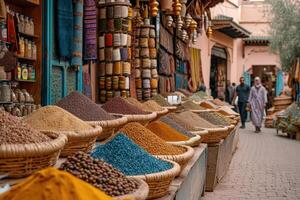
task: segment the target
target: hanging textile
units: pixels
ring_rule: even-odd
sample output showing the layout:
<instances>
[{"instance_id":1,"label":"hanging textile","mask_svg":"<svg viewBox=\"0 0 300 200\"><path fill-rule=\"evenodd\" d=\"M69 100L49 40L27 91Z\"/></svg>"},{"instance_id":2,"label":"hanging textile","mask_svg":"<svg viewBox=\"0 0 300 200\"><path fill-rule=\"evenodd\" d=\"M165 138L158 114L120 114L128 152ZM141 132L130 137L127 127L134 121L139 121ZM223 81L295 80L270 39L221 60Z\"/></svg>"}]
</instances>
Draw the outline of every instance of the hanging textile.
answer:
<instances>
[{"instance_id":1,"label":"hanging textile","mask_svg":"<svg viewBox=\"0 0 300 200\"><path fill-rule=\"evenodd\" d=\"M73 44L73 48L71 65L76 66L81 66L82 64L82 48L83 26L83 4L82 0L73 0L73 7L74 25Z\"/></svg>"},{"instance_id":2,"label":"hanging textile","mask_svg":"<svg viewBox=\"0 0 300 200\"><path fill-rule=\"evenodd\" d=\"M196 91L199 86L200 86L203 81L203 78L201 66L201 58L200 51L199 49L191 48L190 49L190 54L191 58L190 67L191 68L190 73L191 73L190 75L192 79L192 83L193 91Z\"/></svg>"},{"instance_id":3,"label":"hanging textile","mask_svg":"<svg viewBox=\"0 0 300 200\"><path fill-rule=\"evenodd\" d=\"M284 88L283 72L282 70L279 70L277 74L276 87L276 96L279 96L282 92Z\"/></svg>"},{"instance_id":4,"label":"hanging textile","mask_svg":"<svg viewBox=\"0 0 300 200\"><path fill-rule=\"evenodd\" d=\"M245 80L245 84L248 84L246 85L251 86L251 77L249 73L248 72L244 72L243 75L243 76Z\"/></svg>"},{"instance_id":5,"label":"hanging textile","mask_svg":"<svg viewBox=\"0 0 300 200\"><path fill-rule=\"evenodd\" d=\"M8 13L7 16L7 30L8 42L11 43L11 48L12 48L11 50L15 52L18 51L17 39L15 23L14 16L12 14Z\"/></svg>"},{"instance_id":6,"label":"hanging textile","mask_svg":"<svg viewBox=\"0 0 300 200\"><path fill-rule=\"evenodd\" d=\"M97 11L96 7L95 0L84 0L84 60L96 60L97 58Z\"/></svg>"},{"instance_id":7,"label":"hanging textile","mask_svg":"<svg viewBox=\"0 0 300 200\"><path fill-rule=\"evenodd\" d=\"M58 38L57 36L58 50L58 56L61 58L71 59L72 55L73 45L73 16L73 4L72 0L57 0L57 8L56 27Z\"/></svg>"}]
</instances>

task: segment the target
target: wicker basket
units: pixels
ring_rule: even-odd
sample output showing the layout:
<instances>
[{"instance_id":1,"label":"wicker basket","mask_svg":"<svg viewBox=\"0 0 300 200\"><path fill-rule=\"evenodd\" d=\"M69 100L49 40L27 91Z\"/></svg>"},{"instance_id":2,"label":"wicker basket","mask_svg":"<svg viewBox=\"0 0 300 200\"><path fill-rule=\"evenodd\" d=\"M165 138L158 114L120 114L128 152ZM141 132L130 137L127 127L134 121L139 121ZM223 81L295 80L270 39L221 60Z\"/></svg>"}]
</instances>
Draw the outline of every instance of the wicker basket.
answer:
<instances>
[{"instance_id":1,"label":"wicker basket","mask_svg":"<svg viewBox=\"0 0 300 200\"><path fill-rule=\"evenodd\" d=\"M217 135L223 139L224 139L231 133L229 132L227 127L220 127L218 128L205 128L209 133Z\"/></svg>"},{"instance_id":2,"label":"wicker basket","mask_svg":"<svg viewBox=\"0 0 300 200\"><path fill-rule=\"evenodd\" d=\"M164 106L166 107L162 107L168 109L169 112L176 112L178 107L176 106Z\"/></svg>"},{"instance_id":3,"label":"wicker basket","mask_svg":"<svg viewBox=\"0 0 300 200\"><path fill-rule=\"evenodd\" d=\"M130 122L138 122L145 126L151 121L156 118L157 114L156 112L152 112L152 113L144 115L121 115L127 117L129 123ZM111 114L115 115L119 115L121 114L116 114L112 113Z\"/></svg>"},{"instance_id":4,"label":"wicker basket","mask_svg":"<svg viewBox=\"0 0 300 200\"><path fill-rule=\"evenodd\" d=\"M67 137L65 135L54 133L45 132L44 134L49 136L52 140L48 142L44 142L36 144L0 144L0 174L6 175L10 178L21 178L30 175L35 172L41 169L51 166L55 165L59 157L61 151L65 145L67 141Z\"/></svg>"},{"instance_id":5,"label":"wicker basket","mask_svg":"<svg viewBox=\"0 0 300 200\"><path fill-rule=\"evenodd\" d=\"M159 111L155 111L157 114L156 118L154 118L154 120L152 121L154 121L167 114L168 114L169 110L167 108L163 108L163 110Z\"/></svg>"},{"instance_id":6,"label":"wicker basket","mask_svg":"<svg viewBox=\"0 0 300 200\"><path fill-rule=\"evenodd\" d=\"M131 199L138 200L143 200L147 199L149 192L149 187L145 181L139 178L128 177L130 179L138 184L139 187L133 192L132 193L120 196L113 197L113 199L118 200L127 200Z\"/></svg>"},{"instance_id":7,"label":"wicker basket","mask_svg":"<svg viewBox=\"0 0 300 200\"><path fill-rule=\"evenodd\" d=\"M169 187L174 178L179 175L180 171L180 166L176 162L168 160L164 160L172 164L173 166L171 169L161 172L136 176L132 176L130 177L138 178L143 180L148 184L149 188L149 193L147 199L152 199L162 197L166 195L168 193Z\"/></svg>"},{"instance_id":8,"label":"wicker basket","mask_svg":"<svg viewBox=\"0 0 300 200\"><path fill-rule=\"evenodd\" d=\"M115 131L119 130L120 127L124 125L128 122L128 120L126 116L122 116L118 115L120 117L118 118L113 120L99 121L87 121L87 123L94 126L98 126L102 127L103 131L102 131L101 135L99 135L97 139L101 141L102 140L104 140L110 137L114 132Z\"/></svg>"},{"instance_id":9,"label":"wicker basket","mask_svg":"<svg viewBox=\"0 0 300 200\"><path fill-rule=\"evenodd\" d=\"M199 145L200 143L201 136L199 135L195 135L195 136L190 138L189 140L185 141L177 141L176 142L174 141L175 142L171 141L166 143L177 145L184 145L194 147Z\"/></svg>"},{"instance_id":10,"label":"wicker basket","mask_svg":"<svg viewBox=\"0 0 300 200\"><path fill-rule=\"evenodd\" d=\"M101 134L102 130L102 128L98 126L96 126L96 127L90 130L86 130L78 132L70 131L50 131L44 130L40 132L49 132L63 134L67 135L68 141L63 149L61 153L61 157L66 157L72 155L77 152L80 151L87 152L91 151L96 141L96 138Z\"/></svg>"},{"instance_id":11,"label":"wicker basket","mask_svg":"<svg viewBox=\"0 0 300 200\"><path fill-rule=\"evenodd\" d=\"M185 148L186 150L183 154L175 155L155 155L155 157L169 160L173 161L179 164L182 170L187 163L193 156L194 155L194 151L191 147L183 145L175 145L178 146Z\"/></svg>"}]
</instances>

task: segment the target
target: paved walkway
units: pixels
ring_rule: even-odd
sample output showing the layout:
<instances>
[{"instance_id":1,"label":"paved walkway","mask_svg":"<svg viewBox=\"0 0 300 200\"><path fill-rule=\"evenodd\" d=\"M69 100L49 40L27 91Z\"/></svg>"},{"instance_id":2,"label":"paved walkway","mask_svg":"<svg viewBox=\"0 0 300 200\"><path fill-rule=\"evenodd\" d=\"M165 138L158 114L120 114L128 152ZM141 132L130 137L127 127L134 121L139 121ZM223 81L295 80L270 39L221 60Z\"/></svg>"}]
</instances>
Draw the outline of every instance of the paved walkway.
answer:
<instances>
[{"instance_id":1,"label":"paved walkway","mask_svg":"<svg viewBox=\"0 0 300 200\"><path fill-rule=\"evenodd\" d=\"M245 130L240 130L240 141L238 147L226 176L224 177L216 188L214 192L206 192L203 200L258 200L292 200L300 199L300 141L293 140L280 136L276 136L276 133L274 129L263 129L263 133L257 134L252 131L253 127L250 127Z\"/></svg>"}]
</instances>

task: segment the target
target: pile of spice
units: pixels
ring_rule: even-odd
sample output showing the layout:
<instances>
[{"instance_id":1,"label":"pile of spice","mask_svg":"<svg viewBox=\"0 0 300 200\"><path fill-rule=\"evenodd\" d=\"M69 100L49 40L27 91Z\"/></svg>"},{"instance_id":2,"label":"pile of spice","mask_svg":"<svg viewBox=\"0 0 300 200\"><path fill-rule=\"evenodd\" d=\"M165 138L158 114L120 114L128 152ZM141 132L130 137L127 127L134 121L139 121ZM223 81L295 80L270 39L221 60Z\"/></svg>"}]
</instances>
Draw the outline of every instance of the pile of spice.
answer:
<instances>
[{"instance_id":1,"label":"pile of spice","mask_svg":"<svg viewBox=\"0 0 300 200\"><path fill-rule=\"evenodd\" d=\"M47 136L34 129L30 126L24 122L23 122L18 118L9 114L9 113L0 110L0 144L21 144L38 143L50 141L51 139Z\"/></svg>"},{"instance_id":2,"label":"pile of spice","mask_svg":"<svg viewBox=\"0 0 300 200\"><path fill-rule=\"evenodd\" d=\"M227 117L224 115L220 113L216 112L214 112L214 115L218 115L216 116L220 117L229 124L234 124L235 122L235 120L231 119L228 117Z\"/></svg>"},{"instance_id":3,"label":"pile of spice","mask_svg":"<svg viewBox=\"0 0 300 200\"><path fill-rule=\"evenodd\" d=\"M208 109L217 109L218 107L218 106L209 101L204 101L200 103L200 106L205 108Z\"/></svg>"},{"instance_id":4,"label":"pile of spice","mask_svg":"<svg viewBox=\"0 0 300 200\"><path fill-rule=\"evenodd\" d=\"M102 108L108 112L111 113L121 114L126 115L139 115L151 114L136 107L129 103L124 99L120 97L115 97L104 104L103 104Z\"/></svg>"},{"instance_id":5,"label":"pile of spice","mask_svg":"<svg viewBox=\"0 0 300 200\"><path fill-rule=\"evenodd\" d=\"M144 101L143 105L146 111L153 111L151 112L156 111L161 111L165 109L157 103L157 102L153 100L149 100L145 102Z\"/></svg>"},{"instance_id":6,"label":"pile of spice","mask_svg":"<svg viewBox=\"0 0 300 200\"><path fill-rule=\"evenodd\" d=\"M192 123L186 120L184 120L180 117L178 116L180 115L173 113L171 113L167 115L168 117L177 123L181 126L185 128L186 130L191 131L198 131L203 129L199 128L198 128L194 126L193 125Z\"/></svg>"},{"instance_id":7,"label":"pile of spice","mask_svg":"<svg viewBox=\"0 0 300 200\"><path fill-rule=\"evenodd\" d=\"M216 99L212 100L212 104L213 103L218 106L223 106L227 104L225 102L220 100L221 99L215 98Z\"/></svg>"},{"instance_id":8,"label":"pile of spice","mask_svg":"<svg viewBox=\"0 0 300 200\"><path fill-rule=\"evenodd\" d=\"M111 165L107 163L102 160L93 158L90 155L83 152L79 152L74 155L67 158L66 162L61 165L60 169L64 170L85 181L91 184L97 188L104 192L110 196L119 196L131 193L137 189L138 185L133 181L129 179L123 174Z\"/></svg>"},{"instance_id":9,"label":"pile of spice","mask_svg":"<svg viewBox=\"0 0 300 200\"><path fill-rule=\"evenodd\" d=\"M101 159L109 163L126 175L129 176L141 175L155 173L165 171L172 168L172 164L162 160L158 159L151 155L139 146L126 136L122 134L117 134L109 141L105 144L97 146L97 147L92 154L92 157L96 158Z\"/></svg>"},{"instance_id":10,"label":"pile of spice","mask_svg":"<svg viewBox=\"0 0 300 200\"><path fill-rule=\"evenodd\" d=\"M190 138L193 137L194 137L194 135L182 126L173 120L168 116L164 116L159 119L159 120L167 124L178 131L179 132L185 135Z\"/></svg>"},{"instance_id":11,"label":"pile of spice","mask_svg":"<svg viewBox=\"0 0 300 200\"><path fill-rule=\"evenodd\" d=\"M81 180L66 172L61 171L54 168L47 168L36 173L27 178L22 182L13 187L8 191L0 196L0 200L43 200L41 199L57 200L61 199L68 200L114 200L103 192L89 184Z\"/></svg>"},{"instance_id":12,"label":"pile of spice","mask_svg":"<svg viewBox=\"0 0 300 200\"><path fill-rule=\"evenodd\" d=\"M160 121L154 121L147 125L147 128L161 138L166 141L174 142L179 141L185 141L189 140L189 137L185 136L187 135L182 134L175 129L164 123Z\"/></svg>"},{"instance_id":13,"label":"pile of spice","mask_svg":"<svg viewBox=\"0 0 300 200\"><path fill-rule=\"evenodd\" d=\"M215 125L225 126L229 126L231 124L229 123L228 122L224 120L225 119L214 112L201 112L203 113L198 113L199 116L204 119Z\"/></svg>"},{"instance_id":14,"label":"pile of spice","mask_svg":"<svg viewBox=\"0 0 300 200\"><path fill-rule=\"evenodd\" d=\"M148 129L138 123L134 122L133 123L129 123L119 130L122 134L123 133L148 152L153 155L177 155L181 154L185 152L185 149L181 147L172 145L167 143L162 139Z\"/></svg>"},{"instance_id":15,"label":"pile of spice","mask_svg":"<svg viewBox=\"0 0 300 200\"><path fill-rule=\"evenodd\" d=\"M189 99L197 101L200 101L206 98L207 96L208 95L204 92L200 91L201 92L194 93L191 97L190 95Z\"/></svg>"},{"instance_id":16,"label":"pile of spice","mask_svg":"<svg viewBox=\"0 0 300 200\"><path fill-rule=\"evenodd\" d=\"M33 127L39 130L58 131L80 131L92 129L94 128L88 124L70 113L61 108L57 106L47 106L41 108L27 116L23 118L24 121Z\"/></svg>"},{"instance_id":17,"label":"pile of spice","mask_svg":"<svg viewBox=\"0 0 300 200\"><path fill-rule=\"evenodd\" d=\"M187 123L190 123L193 127L210 128L215 128L219 127L215 125L202 118L196 114L190 111L186 111L179 114L178 115L181 119Z\"/></svg>"},{"instance_id":18,"label":"pile of spice","mask_svg":"<svg viewBox=\"0 0 300 200\"><path fill-rule=\"evenodd\" d=\"M125 99L126 101L134 106L135 106L141 110L145 110L145 109L142 103L140 102L136 99L132 97L127 98Z\"/></svg>"},{"instance_id":19,"label":"pile of spice","mask_svg":"<svg viewBox=\"0 0 300 200\"><path fill-rule=\"evenodd\" d=\"M84 95L76 91L71 93L67 96L58 102L56 105L66 110L79 118L84 121L99 121L112 120L116 119L114 116L108 113L104 110L98 105Z\"/></svg>"},{"instance_id":20,"label":"pile of spice","mask_svg":"<svg viewBox=\"0 0 300 200\"><path fill-rule=\"evenodd\" d=\"M181 104L182 107L187 110L204 110L206 109L200 106L201 105L196 104L191 100L189 100Z\"/></svg>"},{"instance_id":21,"label":"pile of spice","mask_svg":"<svg viewBox=\"0 0 300 200\"><path fill-rule=\"evenodd\" d=\"M170 106L166 100L162 95L159 94L154 96L153 95L152 100L153 100L159 104L160 106L165 107Z\"/></svg>"},{"instance_id":22,"label":"pile of spice","mask_svg":"<svg viewBox=\"0 0 300 200\"><path fill-rule=\"evenodd\" d=\"M223 106L218 109L221 111L223 111L224 114L231 115L240 115L227 106Z\"/></svg>"}]
</instances>

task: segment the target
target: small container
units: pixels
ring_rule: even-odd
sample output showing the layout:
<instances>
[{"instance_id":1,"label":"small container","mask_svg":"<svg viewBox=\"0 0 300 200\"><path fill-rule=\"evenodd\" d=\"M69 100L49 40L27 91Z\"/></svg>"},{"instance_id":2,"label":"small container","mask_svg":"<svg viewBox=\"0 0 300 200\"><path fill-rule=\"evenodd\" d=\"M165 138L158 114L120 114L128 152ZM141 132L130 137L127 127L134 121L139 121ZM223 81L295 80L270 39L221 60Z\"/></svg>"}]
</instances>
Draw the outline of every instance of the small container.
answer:
<instances>
[{"instance_id":1,"label":"small container","mask_svg":"<svg viewBox=\"0 0 300 200\"><path fill-rule=\"evenodd\" d=\"M32 42L32 59L36 60L37 58L37 47L35 43L36 42Z\"/></svg>"},{"instance_id":2,"label":"small container","mask_svg":"<svg viewBox=\"0 0 300 200\"><path fill-rule=\"evenodd\" d=\"M21 67L22 71L22 75L21 79L24 80L28 80L28 72L27 65L26 64L22 64Z\"/></svg>"}]
</instances>

